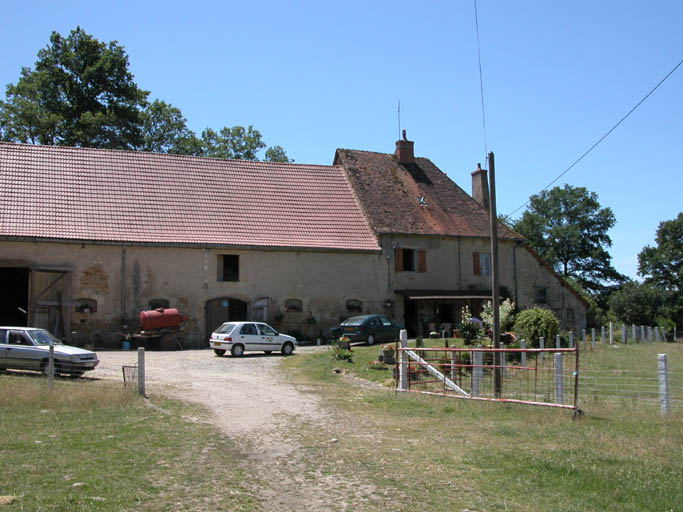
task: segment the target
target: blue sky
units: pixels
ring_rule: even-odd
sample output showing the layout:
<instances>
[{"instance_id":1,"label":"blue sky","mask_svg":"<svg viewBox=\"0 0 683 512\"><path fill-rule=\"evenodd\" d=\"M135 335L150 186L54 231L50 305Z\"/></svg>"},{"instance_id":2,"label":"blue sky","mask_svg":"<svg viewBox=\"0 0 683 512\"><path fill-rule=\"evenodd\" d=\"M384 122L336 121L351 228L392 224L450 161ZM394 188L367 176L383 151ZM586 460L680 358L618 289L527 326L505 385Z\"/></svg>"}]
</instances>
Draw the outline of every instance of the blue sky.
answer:
<instances>
[{"instance_id":1,"label":"blue sky","mask_svg":"<svg viewBox=\"0 0 683 512\"><path fill-rule=\"evenodd\" d=\"M341 2L172 2L31 2L4 8L0 36L0 88L17 81L21 66L32 66L54 29L65 36L78 25L101 41L117 40L126 49L137 85L181 109L191 129L254 124L269 145L281 144L298 163L331 164L336 147L392 152L398 135L397 106L401 102L401 126L415 142L415 154L429 158L465 190L470 191L470 173L485 159L473 0L421 2L351 1ZM478 7L487 127L487 149L495 152L498 212L509 214L554 179L618 121L683 58L683 1L506 1L478 0ZM557 183L584 187L598 194L600 203L613 209L618 224L611 230L613 263L618 270L635 278L638 252L653 242L659 222L673 219L681 211L683 184L683 65L649 99L588 156Z\"/></svg>"}]
</instances>

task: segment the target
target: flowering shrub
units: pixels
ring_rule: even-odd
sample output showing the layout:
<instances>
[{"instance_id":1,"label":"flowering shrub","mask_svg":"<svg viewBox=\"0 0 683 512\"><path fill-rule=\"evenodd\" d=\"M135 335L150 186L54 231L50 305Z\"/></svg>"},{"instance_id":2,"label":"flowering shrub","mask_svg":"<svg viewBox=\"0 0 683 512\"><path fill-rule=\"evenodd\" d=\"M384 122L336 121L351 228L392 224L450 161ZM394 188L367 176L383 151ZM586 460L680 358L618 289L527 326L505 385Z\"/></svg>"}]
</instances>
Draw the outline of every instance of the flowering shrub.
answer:
<instances>
[{"instance_id":1,"label":"flowering shrub","mask_svg":"<svg viewBox=\"0 0 683 512\"><path fill-rule=\"evenodd\" d=\"M384 363L380 361L370 361L368 362L369 368L377 370L384 370L388 369L388 366Z\"/></svg>"},{"instance_id":2,"label":"flowering shrub","mask_svg":"<svg viewBox=\"0 0 683 512\"><path fill-rule=\"evenodd\" d=\"M499 304L499 326L501 331L505 331L510 329L514 323L514 319L515 303L508 298ZM482 320L484 324L488 329L492 329L493 325L493 311L492 302L488 301L484 307L482 313Z\"/></svg>"}]
</instances>

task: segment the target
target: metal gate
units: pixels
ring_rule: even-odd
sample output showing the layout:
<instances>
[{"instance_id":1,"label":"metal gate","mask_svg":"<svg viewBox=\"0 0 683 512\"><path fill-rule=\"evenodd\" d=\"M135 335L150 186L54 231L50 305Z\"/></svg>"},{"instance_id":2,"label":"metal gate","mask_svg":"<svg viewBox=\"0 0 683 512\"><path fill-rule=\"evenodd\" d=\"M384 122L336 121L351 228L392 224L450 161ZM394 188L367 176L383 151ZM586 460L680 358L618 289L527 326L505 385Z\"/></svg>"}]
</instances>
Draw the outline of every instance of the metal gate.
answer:
<instances>
[{"instance_id":1,"label":"metal gate","mask_svg":"<svg viewBox=\"0 0 683 512\"><path fill-rule=\"evenodd\" d=\"M35 267L31 273L29 301L30 314L29 319L30 325L46 329L59 337L66 337L70 320L71 289L70 274L69 269L46 267Z\"/></svg>"},{"instance_id":2,"label":"metal gate","mask_svg":"<svg viewBox=\"0 0 683 512\"><path fill-rule=\"evenodd\" d=\"M396 391L421 393L475 400L527 404L577 410L579 362L579 348L516 349L470 348L417 348L397 347L396 370ZM499 386L495 382L495 372L499 374Z\"/></svg>"}]
</instances>

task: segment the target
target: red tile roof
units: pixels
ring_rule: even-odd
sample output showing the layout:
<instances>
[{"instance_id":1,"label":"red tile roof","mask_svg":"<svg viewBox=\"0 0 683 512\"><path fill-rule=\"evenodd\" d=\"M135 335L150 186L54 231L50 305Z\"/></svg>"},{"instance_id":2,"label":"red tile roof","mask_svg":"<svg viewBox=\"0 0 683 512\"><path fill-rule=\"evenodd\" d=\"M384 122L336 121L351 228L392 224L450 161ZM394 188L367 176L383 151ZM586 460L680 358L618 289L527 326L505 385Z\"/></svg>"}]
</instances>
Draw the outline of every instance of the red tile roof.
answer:
<instances>
[{"instance_id":1,"label":"red tile roof","mask_svg":"<svg viewBox=\"0 0 683 512\"><path fill-rule=\"evenodd\" d=\"M366 251L379 251L378 241L367 220L343 168L332 166L236 161L138 152L0 143L0 238L27 238L140 243L218 245Z\"/></svg>"},{"instance_id":2,"label":"red tile roof","mask_svg":"<svg viewBox=\"0 0 683 512\"><path fill-rule=\"evenodd\" d=\"M479 204L427 158L416 158L414 164L400 164L394 155L381 153L344 149L338 149L333 163L341 165L346 169L376 233L489 237L489 226L488 211ZM523 240L521 236L499 223L497 237ZM424 198L422 206L418 198Z\"/></svg>"}]
</instances>

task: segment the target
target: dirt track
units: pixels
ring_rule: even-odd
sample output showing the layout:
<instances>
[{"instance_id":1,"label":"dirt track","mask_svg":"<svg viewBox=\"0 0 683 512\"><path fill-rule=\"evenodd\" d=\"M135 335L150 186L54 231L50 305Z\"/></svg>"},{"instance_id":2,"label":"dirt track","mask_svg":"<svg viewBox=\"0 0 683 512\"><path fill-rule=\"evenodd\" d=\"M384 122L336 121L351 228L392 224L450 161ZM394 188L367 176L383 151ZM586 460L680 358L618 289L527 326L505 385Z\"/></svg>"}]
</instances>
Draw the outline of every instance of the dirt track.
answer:
<instances>
[{"instance_id":1,"label":"dirt track","mask_svg":"<svg viewBox=\"0 0 683 512\"><path fill-rule=\"evenodd\" d=\"M348 488L343 491L350 500L342 500L328 493L332 483L336 488L343 484L338 480L330 481L330 476L313 479L300 478L306 467L297 468L304 456L303 449L282 435L296 423L302 422L323 429L331 423L330 412L323 409L315 395L299 391L286 382L277 366L282 356L278 353L267 356L261 353L247 354L243 358L217 357L209 350L170 351L146 351L146 388L148 394L160 393L184 400L203 404L211 411L214 424L245 448L251 447L248 454L249 470L269 475L261 481L271 485L254 489L254 493L262 498L265 510L343 510L350 508L347 503L361 501L374 491L370 485L347 481ZM97 369L87 376L122 381L122 365L136 365L137 351L98 352L101 361ZM297 353L322 349L317 347L298 347Z\"/></svg>"}]
</instances>

